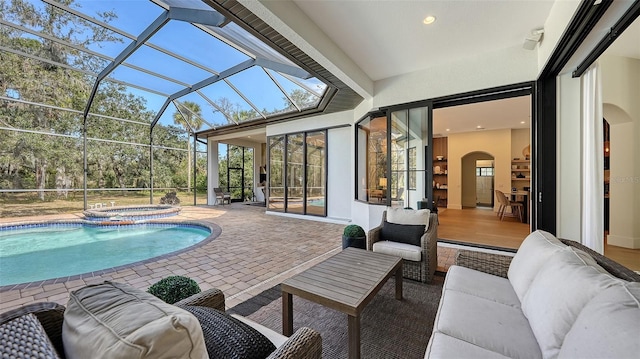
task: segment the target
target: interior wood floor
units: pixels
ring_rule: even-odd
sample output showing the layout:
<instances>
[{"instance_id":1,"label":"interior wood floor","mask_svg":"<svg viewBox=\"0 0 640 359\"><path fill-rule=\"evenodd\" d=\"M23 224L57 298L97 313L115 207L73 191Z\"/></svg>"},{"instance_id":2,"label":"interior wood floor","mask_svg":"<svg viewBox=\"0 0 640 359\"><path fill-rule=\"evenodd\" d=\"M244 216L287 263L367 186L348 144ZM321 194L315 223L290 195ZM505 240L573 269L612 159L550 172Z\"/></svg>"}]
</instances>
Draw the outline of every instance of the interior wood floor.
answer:
<instances>
[{"instance_id":1,"label":"interior wood floor","mask_svg":"<svg viewBox=\"0 0 640 359\"><path fill-rule=\"evenodd\" d=\"M521 223L517 218L505 216L502 222L490 208L466 208L462 210L439 208L439 219L438 234L439 238L503 248L517 249L530 232L529 224ZM605 244L605 256L614 260L635 271L640 271L640 249L629 249Z\"/></svg>"}]
</instances>

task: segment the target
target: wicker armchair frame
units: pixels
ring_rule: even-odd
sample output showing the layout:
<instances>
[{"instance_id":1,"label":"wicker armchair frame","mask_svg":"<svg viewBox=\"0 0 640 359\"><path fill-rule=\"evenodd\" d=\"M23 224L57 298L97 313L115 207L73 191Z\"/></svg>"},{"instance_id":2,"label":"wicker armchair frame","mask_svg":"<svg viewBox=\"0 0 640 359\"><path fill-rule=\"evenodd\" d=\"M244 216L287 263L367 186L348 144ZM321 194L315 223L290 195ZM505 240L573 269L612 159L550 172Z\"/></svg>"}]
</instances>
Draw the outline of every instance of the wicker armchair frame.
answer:
<instances>
[{"instance_id":1,"label":"wicker armchair frame","mask_svg":"<svg viewBox=\"0 0 640 359\"><path fill-rule=\"evenodd\" d=\"M419 281L426 283L431 282L437 266L437 235L438 219L437 214L431 213L430 215L428 228L420 239L421 247L421 261L417 262L403 259L403 277L406 278ZM374 243L384 240L380 235L382 227L386 219L386 211L384 211L382 216L381 225L368 231L367 244L367 250L372 250Z\"/></svg>"},{"instance_id":2,"label":"wicker armchair frame","mask_svg":"<svg viewBox=\"0 0 640 359\"><path fill-rule=\"evenodd\" d=\"M513 257L509 256L461 249L456 253L455 264L502 277L507 278L507 272L510 264ZM637 273L610 259L596 252L576 241L565 239L560 239L561 243L580 249L588 254L602 267L611 274L619 278L627 281L640 282L640 274Z\"/></svg>"},{"instance_id":3,"label":"wicker armchair frame","mask_svg":"<svg viewBox=\"0 0 640 359\"><path fill-rule=\"evenodd\" d=\"M55 348L61 358L65 359L62 337L62 327L65 307L59 304L51 302L42 302L26 305L0 314L0 325L26 314L32 313L37 317ZM307 327L302 327L295 332L285 343L268 356L269 359L302 359L307 358L320 359L322 352L322 342L320 334L316 331ZM225 311L225 297L221 290L214 288L194 295L174 304L178 306L203 306Z\"/></svg>"}]
</instances>

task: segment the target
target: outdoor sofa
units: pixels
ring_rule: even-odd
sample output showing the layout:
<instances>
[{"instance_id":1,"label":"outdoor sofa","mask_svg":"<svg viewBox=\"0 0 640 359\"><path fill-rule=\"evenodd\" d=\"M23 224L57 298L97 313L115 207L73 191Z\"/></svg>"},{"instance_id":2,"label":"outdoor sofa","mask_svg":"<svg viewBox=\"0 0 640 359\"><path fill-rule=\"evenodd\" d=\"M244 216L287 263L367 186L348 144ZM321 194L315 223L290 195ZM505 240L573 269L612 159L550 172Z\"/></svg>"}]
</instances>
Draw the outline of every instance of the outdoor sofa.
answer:
<instances>
[{"instance_id":1,"label":"outdoor sofa","mask_svg":"<svg viewBox=\"0 0 640 359\"><path fill-rule=\"evenodd\" d=\"M248 331L244 325L221 323L220 318L227 320L224 294L218 289L207 290L172 305L165 303L148 293L120 283L104 282L72 292L67 307L51 302L34 303L0 314L0 358L181 358L202 359L207 357L213 341L223 340L222 349L236 351L238 346L255 346L255 338L238 338L238 333L244 334ZM267 358L320 358L323 349L319 332L306 327L300 328L289 338L240 316L231 315L261 333L271 351ZM229 354L219 354L215 357L236 357ZM252 349L243 349L246 353L253 354Z\"/></svg>"},{"instance_id":2,"label":"outdoor sofa","mask_svg":"<svg viewBox=\"0 0 640 359\"><path fill-rule=\"evenodd\" d=\"M448 270L432 333L424 358L638 358L640 351L640 275L574 241L558 239L545 231L535 231L526 238L514 257L464 250L458 252L455 265Z\"/></svg>"}]
</instances>

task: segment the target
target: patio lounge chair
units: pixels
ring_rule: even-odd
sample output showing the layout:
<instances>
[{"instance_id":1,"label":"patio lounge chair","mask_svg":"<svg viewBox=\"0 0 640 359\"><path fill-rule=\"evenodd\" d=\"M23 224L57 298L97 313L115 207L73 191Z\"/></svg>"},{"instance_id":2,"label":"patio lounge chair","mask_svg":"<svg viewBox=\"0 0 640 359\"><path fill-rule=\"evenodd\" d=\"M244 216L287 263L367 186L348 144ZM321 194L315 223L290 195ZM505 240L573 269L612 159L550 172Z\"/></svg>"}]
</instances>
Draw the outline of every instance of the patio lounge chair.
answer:
<instances>
[{"instance_id":1,"label":"patio lounge chair","mask_svg":"<svg viewBox=\"0 0 640 359\"><path fill-rule=\"evenodd\" d=\"M214 192L216 197L216 204L219 203L225 204L225 201L230 204L231 197L229 193L227 193L223 192L220 188L214 188Z\"/></svg>"},{"instance_id":2,"label":"patio lounge chair","mask_svg":"<svg viewBox=\"0 0 640 359\"><path fill-rule=\"evenodd\" d=\"M399 228L395 228L396 238L385 238L383 230L387 221L387 211L384 211L382 217L381 225L369 231L367 239L367 250L371 250L403 257L403 277L423 282L431 282L437 266L437 235L438 217L436 213L430 212L428 221L429 223L416 239L417 245L399 242L397 236L402 230ZM417 211L411 210L401 210L410 213L414 213ZM391 231L387 228L387 232Z\"/></svg>"},{"instance_id":3,"label":"patio lounge chair","mask_svg":"<svg viewBox=\"0 0 640 359\"><path fill-rule=\"evenodd\" d=\"M11 357L66 358L65 353L63 335L64 317L67 308L54 302L41 302L27 305L0 314L0 330L3 334L0 340L0 357ZM301 358L321 358L322 346L320 334L316 331L307 327L301 327L288 338L276 332L240 316L231 315L257 330L273 343L276 349L266 358L287 358L292 359ZM225 298L223 292L215 288L194 295L174 304L182 308L188 307L202 308L196 318L204 328L206 322L217 319L217 315L206 315L207 311L212 311L216 309L221 312L225 312ZM220 331L213 333L203 330L205 344L210 340L215 340L221 337ZM229 339L228 345L235 345L237 338ZM74 313L70 303L69 310ZM226 332L221 338L225 338ZM136 303L140 301L129 301ZM142 330L138 329L136 333Z\"/></svg>"}]
</instances>

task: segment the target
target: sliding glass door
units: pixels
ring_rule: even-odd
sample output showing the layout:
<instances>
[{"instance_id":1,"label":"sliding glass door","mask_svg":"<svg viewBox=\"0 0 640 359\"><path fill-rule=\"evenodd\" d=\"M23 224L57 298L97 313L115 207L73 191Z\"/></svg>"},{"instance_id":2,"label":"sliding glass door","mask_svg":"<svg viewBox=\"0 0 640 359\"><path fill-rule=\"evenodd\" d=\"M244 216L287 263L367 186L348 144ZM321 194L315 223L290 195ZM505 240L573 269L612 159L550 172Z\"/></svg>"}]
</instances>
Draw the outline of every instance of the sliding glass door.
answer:
<instances>
[{"instance_id":1,"label":"sliding glass door","mask_svg":"<svg viewBox=\"0 0 640 359\"><path fill-rule=\"evenodd\" d=\"M316 131L269 137L269 171L268 206L269 210L279 211L288 213L323 216L327 214L326 203L327 160L326 141L327 134L326 130Z\"/></svg>"}]
</instances>

